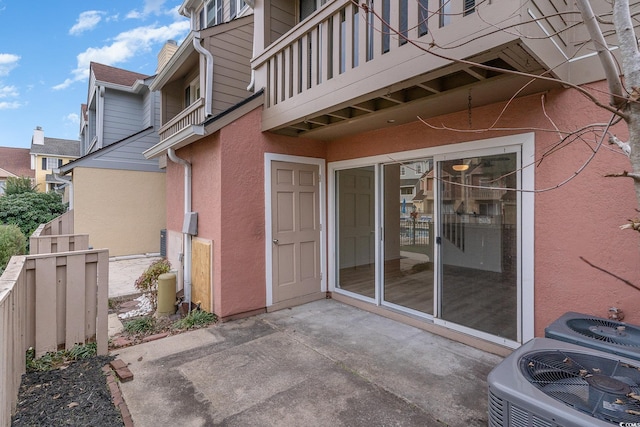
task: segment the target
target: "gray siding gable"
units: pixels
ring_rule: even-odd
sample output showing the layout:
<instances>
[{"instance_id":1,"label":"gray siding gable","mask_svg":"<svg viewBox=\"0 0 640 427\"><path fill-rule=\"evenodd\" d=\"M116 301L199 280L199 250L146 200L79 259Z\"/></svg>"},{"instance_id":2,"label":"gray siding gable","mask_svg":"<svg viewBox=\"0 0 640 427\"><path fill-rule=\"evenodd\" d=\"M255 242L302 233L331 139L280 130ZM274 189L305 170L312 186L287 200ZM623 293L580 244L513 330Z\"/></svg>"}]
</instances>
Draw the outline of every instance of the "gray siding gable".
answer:
<instances>
[{"instance_id":1,"label":"gray siding gable","mask_svg":"<svg viewBox=\"0 0 640 427\"><path fill-rule=\"evenodd\" d=\"M114 90L107 89L105 94L104 111L104 133L103 146L109 145L143 129L144 120L143 109L143 97L137 94L133 94Z\"/></svg>"},{"instance_id":2,"label":"gray siding gable","mask_svg":"<svg viewBox=\"0 0 640 427\"><path fill-rule=\"evenodd\" d=\"M158 143L159 139L157 132L151 127L146 129L85 156L60 168L62 173L66 173L77 167L108 169L137 171L156 172L164 173L164 169L159 168L158 159L146 159L141 153Z\"/></svg>"}]
</instances>

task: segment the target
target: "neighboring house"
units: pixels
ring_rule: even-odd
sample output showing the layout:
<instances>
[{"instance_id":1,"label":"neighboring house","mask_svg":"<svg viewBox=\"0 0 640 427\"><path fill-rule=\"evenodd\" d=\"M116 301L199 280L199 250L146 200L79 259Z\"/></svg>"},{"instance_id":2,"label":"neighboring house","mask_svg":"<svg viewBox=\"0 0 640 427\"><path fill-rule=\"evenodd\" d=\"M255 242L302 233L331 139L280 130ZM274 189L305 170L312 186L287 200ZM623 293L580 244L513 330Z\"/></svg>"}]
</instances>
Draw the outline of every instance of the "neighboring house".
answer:
<instances>
[{"instance_id":1,"label":"neighboring house","mask_svg":"<svg viewBox=\"0 0 640 427\"><path fill-rule=\"evenodd\" d=\"M239 55L243 18L202 29L200 24L220 3L186 0L179 11L192 19L192 32L153 84L163 97L161 142L144 153L149 159L167 155L167 207L168 253L173 262L184 259L185 294L225 319L298 304L326 296L500 353L544 333L545 326L569 309L605 317L612 306L626 310L629 322L640 323L640 293L613 276L640 282L636 234L621 232L617 227L635 212L636 203L631 181L603 178L604 173L628 168L627 158L603 149L582 173L574 175L591 155L595 140L568 145L539 161L558 141L557 130L579 129L590 123L606 123L611 117L576 91L549 80L532 80L517 73L544 73L607 91L599 61L577 42L588 38L580 26L557 36L554 29L565 26L557 15L531 23L531 17L575 7L562 1L546 0L523 8L520 2L447 2L445 7L425 2L382 1L379 12L402 35L427 47L433 39L449 49L434 48L433 56L381 26L377 19L349 1L266 0L255 4L252 54ZM403 165L425 164L425 180L416 179L412 203L423 210L427 227L407 234L398 205L404 184ZM246 65L230 76L221 71L231 58L251 57L253 96L236 89L228 104L219 102L231 77L248 80ZM521 26L513 31L493 31L505 22ZM483 67L456 62L446 57L482 63ZM626 129L618 125L611 130L624 137ZM221 22L230 19L224 2ZM588 265L585 260L612 273L607 274ZM481 32L492 35L475 40Z\"/></svg>"},{"instance_id":2,"label":"neighboring house","mask_svg":"<svg viewBox=\"0 0 640 427\"><path fill-rule=\"evenodd\" d=\"M59 168L61 180L70 182L70 204L73 210L75 233L89 233L92 247L109 248L111 256L117 256L160 252L161 231L165 226L165 174L157 159L147 160L141 153L158 143L160 96L148 89L154 77L92 62L90 66L90 77L87 103L81 105L81 122L80 137L82 149L82 157Z\"/></svg>"},{"instance_id":3,"label":"neighboring house","mask_svg":"<svg viewBox=\"0 0 640 427\"><path fill-rule=\"evenodd\" d=\"M80 141L45 137L43 129L39 126L34 129L32 138L30 151L31 161L31 169L34 170L35 182L38 191L45 192L59 190L64 184L55 178L53 171L58 168L76 159L80 156Z\"/></svg>"},{"instance_id":4,"label":"neighboring house","mask_svg":"<svg viewBox=\"0 0 640 427\"><path fill-rule=\"evenodd\" d=\"M9 177L29 177L33 183L35 174L33 170L31 169L30 150L25 148L0 147L0 195L4 194L4 190L6 187L6 179Z\"/></svg>"}]
</instances>

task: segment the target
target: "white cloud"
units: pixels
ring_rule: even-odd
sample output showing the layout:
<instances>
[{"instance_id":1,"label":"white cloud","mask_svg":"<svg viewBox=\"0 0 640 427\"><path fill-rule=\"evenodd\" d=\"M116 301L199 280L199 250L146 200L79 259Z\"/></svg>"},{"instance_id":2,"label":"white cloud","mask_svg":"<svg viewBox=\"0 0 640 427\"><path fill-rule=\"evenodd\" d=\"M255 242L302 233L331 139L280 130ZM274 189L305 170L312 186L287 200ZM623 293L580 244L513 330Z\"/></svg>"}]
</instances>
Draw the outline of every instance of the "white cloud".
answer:
<instances>
[{"instance_id":1,"label":"white cloud","mask_svg":"<svg viewBox=\"0 0 640 427\"><path fill-rule=\"evenodd\" d=\"M16 109L21 107L21 105L19 102L15 101L13 102L0 102L0 110Z\"/></svg>"},{"instance_id":2,"label":"white cloud","mask_svg":"<svg viewBox=\"0 0 640 427\"><path fill-rule=\"evenodd\" d=\"M139 11L135 9L127 13L126 18L131 19L143 19L150 15L173 15L173 9L164 9L164 4L166 0L145 0L144 3L143 10Z\"/></svg>"},{"instance_id":3,"label":"white cloud","mask_svg":"<svg viewBox=\"0 0 640 427\"><path fill-rule=\"evenodd\" d=\"M115 66L123 63L137 55L148 52L155 46L170 39L178 39L189 31L189 21L181 20L165 26L148 26L140 27L121 33L113 39L111 44L96 48L92 47L77 55L77 67L71 72L72 76L61 83L53 87L54 90L65 89L75 82L83 81L88 78L90 61L96 62L107 65Z\"/></svg>"},{"instance_id":4,"label":"white cloud","mask_svg":"<svg viewBox=\"0 0 640 427\"><path fill-rule=\"evenodd\" d=\"M102 16L105 15L105 12L94 10L81 12L76 23L69 29L69 34L73 35L77 35L87 31L93 30L102 19Z\"/></svg>"},{"instance_id":5,"label":"white cloud","mask_svg":"<svg viewBox=\"0 0 640 427\"><path fill-rule=\"evenodd\" d=\"M0 86L0 99L3 98L16 97L20 94L15 86Z\"/></svg>"},{"instance_id":6,"label":"white cloud","mask_svg":"<svg viewBox=\"0 0 640 427\"><path fill-rule=\"evenodd\" d=\"M64 117L63 116L63 120L71 124L78 124L80 123L80 119L78 114L74 113L71 113Z\"/></svg>"},{"instance_id":7,"label":"white cloud","mask_svg":"<svg viewBox=\"0 0 640 427\"><path fill-rule=\"evenodd\" d=\"M20 61L20 56L12 54L0 53L0 76L8 75L11 70L17 66L19 59Z\"/></svg>"}]
</instances>

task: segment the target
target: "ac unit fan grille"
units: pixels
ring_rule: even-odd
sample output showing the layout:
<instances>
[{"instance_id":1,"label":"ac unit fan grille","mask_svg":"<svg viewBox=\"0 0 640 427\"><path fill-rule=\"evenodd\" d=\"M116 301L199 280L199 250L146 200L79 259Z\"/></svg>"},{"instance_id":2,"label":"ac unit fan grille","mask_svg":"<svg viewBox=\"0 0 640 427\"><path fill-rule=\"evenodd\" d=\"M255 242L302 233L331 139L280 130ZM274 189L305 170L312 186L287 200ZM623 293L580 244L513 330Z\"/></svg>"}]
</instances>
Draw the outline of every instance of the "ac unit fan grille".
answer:
<instances>
[{"instance_id":1,"label":"ac unit fan grille","mask_svg":"<svg viewBox=\"0 0 640 427\"><path fill-rule=\"evenodd\" d=\"M571 319L567 321L567 325L570 329L579 334L597 340L618 345L632 347L640 347L640 329L634 327L630 325L625 325L619 322L610 321L605 319L593 318L583 318Z\"/></svg>"},{"instance_id":2,"label":"ac unit fan grille","mask_svg":"<svg viewBox=\"0 0 640 427\"><path fill-rule=\"evenodd\" d=\"M614 423L629 422L640 422L640 368L615 360L593 355L555 350L533 352L525 355L520 360L520 369L526 379L533 385L547 395L596 418Z\"/></svg>"}]
</instances>

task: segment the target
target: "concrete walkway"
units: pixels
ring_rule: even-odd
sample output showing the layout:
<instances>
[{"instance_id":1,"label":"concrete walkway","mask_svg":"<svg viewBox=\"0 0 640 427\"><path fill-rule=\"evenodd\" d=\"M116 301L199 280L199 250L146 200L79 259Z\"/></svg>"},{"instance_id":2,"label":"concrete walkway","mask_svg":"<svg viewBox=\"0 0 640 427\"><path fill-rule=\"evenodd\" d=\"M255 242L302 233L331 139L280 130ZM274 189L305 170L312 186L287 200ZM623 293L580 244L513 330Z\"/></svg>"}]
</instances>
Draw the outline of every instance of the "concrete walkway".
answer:
<instances>
[{"instance_id":1,"label":"concrete walkway","mask_svg":"<svg viewBox=\"0 0 640 427\"><path fill-rule=\"evenodd\" d=\"M154 427L171 424L186 426L367 426L487 426L487 374L502 358L359 309L331 300L321 300L301 306L231 322L114 351L127 364L135 379L120 386L136 427Z\"/></svg>"},{"instance_id":2,"label":"concrete walkway","mask_svg":"<svg viewBox=\"0 0 640 427\"><path fill-rule=\"evenodd\" d=\"M139 294L134 285L136 280L154 261L163 259L155 254L145 255L122 257L115 257L110 259L109 266L109 298L124 297Z\"/></svg>"}]
</instances>

